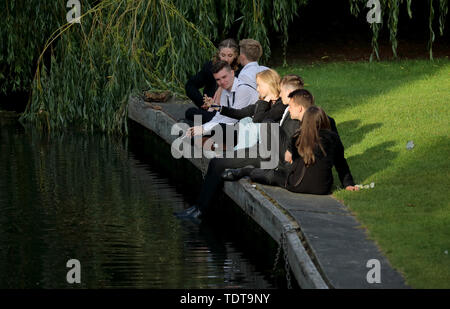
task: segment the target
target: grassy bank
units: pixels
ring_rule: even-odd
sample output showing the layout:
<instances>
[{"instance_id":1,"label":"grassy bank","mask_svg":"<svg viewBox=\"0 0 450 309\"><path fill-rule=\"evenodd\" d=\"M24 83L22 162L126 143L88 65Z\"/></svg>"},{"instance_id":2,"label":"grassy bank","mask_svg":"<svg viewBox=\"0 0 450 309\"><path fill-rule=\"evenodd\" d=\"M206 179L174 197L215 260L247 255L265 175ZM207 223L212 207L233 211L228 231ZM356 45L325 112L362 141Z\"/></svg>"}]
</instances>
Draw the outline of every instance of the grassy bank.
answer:
<instances>
[{"instance_id":1,"label":"grassy bank","mask_svg":"<svg viewBox=\"0 0 450 309\"><path fill-rule=\"evenodd\" d=\"M335 191L334 196L350 208L364 227L368 229L369 237L375 240L395 268L404 275L408 284L415 288L450 288L450 205L449 201L450 173L448 158L450 151L450 62L447 58L433 61L411 60L375 63L338 63L298 65L277 69L280 74L294 73L304 77L308 89L315 95L317 105L324 107L328 114L335 119L346 150L346 155L355 180L359 184L375 183L375 187L357 192ZM413 141L415 146L409 151L406 146L408 141ZM335 182L340 185L336 177Z\"/></svg>"}]
</instances>

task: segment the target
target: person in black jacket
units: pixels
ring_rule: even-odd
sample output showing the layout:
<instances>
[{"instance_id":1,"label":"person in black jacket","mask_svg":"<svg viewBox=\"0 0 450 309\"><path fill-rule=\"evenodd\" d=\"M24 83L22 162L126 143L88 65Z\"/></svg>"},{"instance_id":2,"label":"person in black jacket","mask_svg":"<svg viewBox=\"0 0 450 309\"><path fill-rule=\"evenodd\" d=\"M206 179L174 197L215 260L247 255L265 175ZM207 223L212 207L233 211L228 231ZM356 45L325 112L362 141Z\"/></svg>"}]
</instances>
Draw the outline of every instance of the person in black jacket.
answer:
<instances>
[{"instance_id":1,"label":"person in black jacket","mask_svg":"<svg viewBox=\"0 0 450 309\"><path fill-rule=\"evenodd\" d=\"M221 176L222 172L227 168L237 168L249 166L259 167L263 159L260 155L257 148L255 152L253 148L246 148L245 158L238 158L236 150L232 158L215 158L210 161L201 190L200 194L195 205L175 215L181 218L197 218L207 211L211 201L217 191L223 183ZM280 96L284 108L278 110L280 105L273 104L269 105L270 109L264 110L261 114L256 112L255 109L249 109L246 113L247 116L254 111L253 116L257 116L257 120L270 121L270 117L275 121L280 121L279 138L290 139L299 125L299 121L291 118L286 110L290 99L287 95L291 92L303 88L304 83L302 78L296 75L287 75L280 81L279 92L276 97ZM238 111L227 110L228 112L235 113L236 117L245 116ZM285 152L287 143L280 144L282 155ZM257 153L258 157L253 157L248 154ZM264 91L264 87L258 87L259 91ZM271 75L271 73L265 73L260 76ZM275 97L270 95L264 97ZM279 112L274 112L276 108Z\"/></svg>"},{"instance_id":2,"label":"person in black jacket","mask_svg":"<svg viewBox=\"0 0 450 309\"><path fill-rule=\"evenodd\" d=\"M302 123L300 131L294 136L295 142L295 151L293 154L291 166L287 169L279 168L271 170L264 170L256 168L243 168L235 171L233 179L226 178L229 180L236 180L241 177L248 176L255 182L271 185L276 185L287 189L293 192L324 195L331 193L333 181L332 168L334 165L344 188L350 191L354 191L358 190L354 182L348 165L344 155L344 148L338 134L332 130L330 119L320 107L312 106L303 112L301 106L294 106L290 104L291 117L297 119L302 119Z\"/></svg>"},{"instance_id":3,"label":"person in black jacket","mask_svg":"<svg viewBox=\"0 0 450 309\"><path fill-rule=\"evenodd\" d=\"M211 120L215 113L215 111L208 111L202 108L204 105L204 97L213 98L217 89L217 84L211 71L213 64L220 60L228 62L234 71L236 76L237 76L239 69L238 61L239 47L235 40L231 39L226 39L219 44L217 53L212 60L205 63L200 71L195 75L190 77L185 86L185 90L187 95L197 107L188 109L185 114L186 119L193 121L194 115L202 115L202 122L205 123ZM199 91L203 87L203 94Z\"/></svg>"}]
</instances>

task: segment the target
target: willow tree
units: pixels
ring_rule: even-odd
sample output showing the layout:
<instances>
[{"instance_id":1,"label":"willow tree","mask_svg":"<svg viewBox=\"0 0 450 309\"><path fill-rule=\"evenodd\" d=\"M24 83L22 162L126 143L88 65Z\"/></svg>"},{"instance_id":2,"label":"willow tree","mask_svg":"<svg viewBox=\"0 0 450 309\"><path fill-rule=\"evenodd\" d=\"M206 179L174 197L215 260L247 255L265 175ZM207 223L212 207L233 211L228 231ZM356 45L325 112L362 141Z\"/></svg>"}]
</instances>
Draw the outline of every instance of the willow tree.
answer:
<instances>
[{"instance_id":1,"label":"willow tree","mask_svg":"<svg viewBox=\"0 0 450 309\"><path fill-rule=\"evenodd\" d=\"M398 44L397 40L397 36L399 17L400 7L404 2L409 18L412 19L413 17L411 6L412 4L412 0L379 0L381 17L381 23L371 23L370 26L372 33L372 48L373 50L370 58L371 62L375 55L378 60L380 59L379 54L378 42L379 34L384 25L386 25L389 31L389 36L392 48L393 57L397 59L397 48ZM434 59L433 58L432 46L435 39L435 33L433 29L433 23L435 19L435 7L437 7L439 16L438 20L439 24L439 34L442 36L444 32L445 21L448 11L448 0L419 0L422 1L428 1L428 20L429 38L428 47L430 60ZM355 16L365 13L364 9L369 1L365 0L350 0L350 7L351 13Z\"/></svg>"},{"instance_id":2,"label":"willow tree","mask_svg":"<svg viewBox=\"0 0 450 309\"><path fill-rule=\"evenodd\" d=\"M66 14L66 10L64 1L58 1L55 3L52 1L30 0L26 1L2 0L0 3L0 93L7 94L12 92L29 91L32 77L34 73L36 60L46 41L55 29L65 23L65 19L60 18Z\"/></svg>"},{"instance_id":3,"label":"willow tree","mask_svg":"<svg viewBox=\"0 0 450 309\"><path fill-rule=\"evenodd\" d=\"M183 91L180 87L186 78L186 72L196 69L196 58L204 58L212 54L214 47L210 40L192 23L184 17L171 1L141 0L132 1L104 0L86 11L81 17L81 23L69 23L60 28L48 41L43 51L56 44L49 66L43 65L44 51L38 61L38 67L33 84L33 95L22 120L30 120L44 125L48 128L64 128L70 125L76 125L84 129L91 130L97 127L101 130L111 132L121 132L126 129L126 112L127 98L132 91L148 88L157 89L171 89L178 92Z\"/></svg>"},{"instance_id":4,"label":"willow tree","mask_svg":"<svg viewBox=\"0 0 450 309\"><path fill-rule=\"evenodd\" d=\"M126 112L127 100L130 94L145 89L161 90L168 89L178 93L183 93L183 85L189 73L195 72L203 61L213 55L215 48L211 40L219 38L217 23L225 16L225 32L235 23L241 21L238 36L255 38L261 41L266 52L266 59L270 54L267 26L276 24L276 29L284 32L287 45L287 27L295 12L298 5L295 1L284 0L280 2L262 1L245 2L218 0L199 0L195 1L169 0L103 0L85 9L79 23L68 23L59 28L48 40L38 60L38 66L32 85L33 93L22 120L37 123L46 128L60 129L75 125L86 130L98 129L109 132L126 132ZM44 61L46 52L52 48L47 66ZM275 13L271 20L267 19L269 12ZM216 10L217 4L226 10ZM237 15L241 11L243 15Z\"/></svg>"},{"instance_id":5,"label":"willow tree","mask_svg":"<svg viewBox=\"0 0 450 309\"><path fill-rule=\"evenodd\" d=\"M46 128L60 129L75 125L86 130L98 129L109 132L123 133L126 129L126 104L130 94L144 89L163 90L169 89L182 95L184 83L188 75L198 70L202 63L213 55L215 49L213 43L228 37L232 29L237 31L237 38L254 38L262 43L264 51L263 62L270 58L270 36L275 32L281 34L285 66L289 24L298 12L305 9L310 0L140 0L82 0L82 15L79 23L66 23L66 0L57 2L37 0L1 0L0 5L0 33L1 37L0 72L0 91L14 87L22 89L32 88L32 94L22 120L39 124ZM403 3L412 19L412 0L380 0L382 23L368 24L368 31L372 31L372 58L379 59L378 38L382 27L389 29L394 58L397 54L397 39L398 17ZM432 60L432 47L435 37L433 26L435 16L439 16L439 33L443 34L448 7L448 0L427 0L429 5L429 53ZM349 0L350 11L355 16L367 15L367 0ZM35 74L30 72L37 66Z\"/></svg>"}]
</instances>

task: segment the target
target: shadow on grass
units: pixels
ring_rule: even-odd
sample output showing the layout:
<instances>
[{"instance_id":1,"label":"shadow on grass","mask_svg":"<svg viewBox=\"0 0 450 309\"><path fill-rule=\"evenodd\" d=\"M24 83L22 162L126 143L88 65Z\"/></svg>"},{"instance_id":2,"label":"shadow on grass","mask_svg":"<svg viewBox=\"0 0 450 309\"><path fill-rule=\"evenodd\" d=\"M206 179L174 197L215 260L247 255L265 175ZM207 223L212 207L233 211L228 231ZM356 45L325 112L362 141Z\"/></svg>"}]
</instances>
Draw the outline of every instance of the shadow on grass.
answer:
<instances>
[{"instance_id":1,"label":"shadow on grass","mask_svg":"<svg viewBox=\"0 0 450 309\"><path fill-rule=\"evenodd\" d=\"M407 85L437 74L443 69L450 64L447 59L437 59L432 62L425 60L413 60L389 61L370 63L363 62L349 63L335 63L305 66L294 66L287 68L279 67L275 68L282 76L286 74L297 74L303 77L305 81L306 88L312 92L316 100L316 104L322 107L338 122L337 114L351 108L367 104L372 98L380 96Z\"/></svg>"},{"instance_id":2,"label":"shadow on grass","mask_svg":"<svg viewBox=\"0 0 450 309\"><path fill-rule=\"evenodd\" d=\"M374 174L379 172L387 168L391 165L393 160L398 157L398 153L388 149L395 145L395 141L389 141L380 144L376 146L366 149L364 153L352 156L347 158L347 161L349 165L356 182L360 182L368 178Z\"/></svg>"},{"instance_id":3,"label":"shadow on grass","mask_svg":"<svg viewBox=\"0 0 450 309\"><path fill-rule=\"evenodd\" d=\"M340 135L345 148L348 148L363 141L366 135L372 131L378 128L382 127L382 123L376 123L364 125L360 127L361 120L358 119L346 121L337 125L338 131L341 135Z\"/></svg>"}]
</instances>

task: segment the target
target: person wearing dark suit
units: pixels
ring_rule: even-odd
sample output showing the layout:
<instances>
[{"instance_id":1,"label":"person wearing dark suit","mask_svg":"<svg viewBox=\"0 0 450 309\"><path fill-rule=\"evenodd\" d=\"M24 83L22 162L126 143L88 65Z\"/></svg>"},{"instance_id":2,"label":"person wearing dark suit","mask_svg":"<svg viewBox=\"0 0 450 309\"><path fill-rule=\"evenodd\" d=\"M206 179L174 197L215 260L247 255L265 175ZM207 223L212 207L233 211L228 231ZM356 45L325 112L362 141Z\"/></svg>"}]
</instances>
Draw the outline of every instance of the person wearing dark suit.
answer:
<instances>
[{"instance_id":1,"label":"person wearing dark suit","mask_svg":"<svg viewBox=\"0 0 450 309\"><path fill-rule=\"evenodd\" d=\"M335 166L342 184L345 189L350 191L354 191L358 190L355 184L347 162L344 156L344 148L337 131L333 131L330 119L320 107L315 106L311 106L305 110L300 105L292 106L296 103L290 104L291 116L296 119L302 119L301 129L293 137L295 148L290 164L287 168L278 168L269 170L265 170L257 168L244 168L232 170L230 173L222 175L225 180L236 180L248 175L252 181L264 184L279 186L293 192L324 195L331 193L333 181L332 167Z\"/></svg>"}]
</instances>

